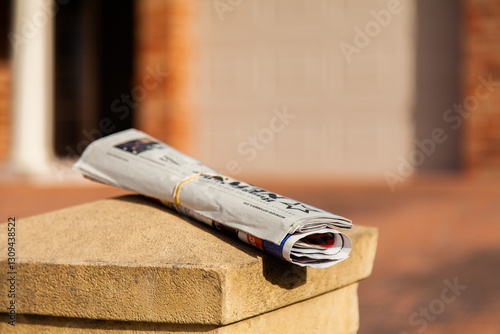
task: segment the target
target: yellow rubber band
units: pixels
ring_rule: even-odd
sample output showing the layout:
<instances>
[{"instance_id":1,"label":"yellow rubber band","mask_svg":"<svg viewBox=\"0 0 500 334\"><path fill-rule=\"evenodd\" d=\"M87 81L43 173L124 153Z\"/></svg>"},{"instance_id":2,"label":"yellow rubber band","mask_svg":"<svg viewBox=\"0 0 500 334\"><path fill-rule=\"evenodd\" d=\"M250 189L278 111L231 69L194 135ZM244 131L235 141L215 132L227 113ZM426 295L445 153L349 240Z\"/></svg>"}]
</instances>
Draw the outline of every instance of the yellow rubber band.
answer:
<instances>
[{"instance_id":1,"label":"yellow rubber band","mask_svg":"<svg viewBox=\"0 0 500 334\"><path fill-rule=\"evenodd\" d=\"M187 177L177 184L174 190L173 200L175 208L178 212L180 212L178 207L180 204L180 192L183 185L189 181L193 180L197 177L204 175L213 176L218 176L222 177L223 176L218 174L204 173L197 173Z\"/></svg>"}]
</instances>

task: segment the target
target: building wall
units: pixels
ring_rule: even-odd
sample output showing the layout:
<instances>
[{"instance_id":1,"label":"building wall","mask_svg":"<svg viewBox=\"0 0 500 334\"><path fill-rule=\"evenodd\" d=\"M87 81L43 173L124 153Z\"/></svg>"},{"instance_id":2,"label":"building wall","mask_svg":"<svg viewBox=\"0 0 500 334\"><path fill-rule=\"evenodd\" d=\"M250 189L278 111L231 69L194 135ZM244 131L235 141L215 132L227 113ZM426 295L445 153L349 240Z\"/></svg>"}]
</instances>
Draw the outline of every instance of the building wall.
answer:
<instances>
[{"instance_id":1,"label":"building wall","mask_svg":"<svg viewBox=\"0 0 500 334\"><path fill-rule=\"evenodd\" d=\"M280 174L284 169L291 174L328 175L368 175L382 177L384 172L396 171L402 158L408 159L415 148L415 104L415 22L418 12L415 0L402 0L388 18L384 15L396 1L280 0L228 1L143 0L136 2L137 27L136 86L144 88L144 78L155 69L166 74L138 105L136 126L229 174ZM469 109L451 115L464 131L461 150L467 171L497 171L500 164L500 85L500 55L498 22L500 18L500 5L495 0L465 0L463 8L463 94L458 103ZM2 18L0 28L4 32L0 47L0 161L7 161L10 136L10 73L7 34L10 2L2 2ZM486 95L477 96L477 89L492 81Z\"/></svg>"},{"instance_id":2,"label":"building wall","mask_svg":"<svg viewBox=\"0 0 500 334\"><path fill-rule=\"evenodd\" d=\"M424 161L417 167L422 170L459 170L462 166L461 138L464 126L456 127L454 122L447 118L447 111L462 100L461 93L461 1L453 0L420 0L416 1L417 11L416 87L415 98L416 105L414 114L415 130L416 150L426 141L428 145ZM432 145L429 141L432 137L432 132L442 128L446 140Z\"/></svg>"},{"instance_id":3,"label":"building wall","mask_svg":"<svg viewBox=\"0 0 500 334\"><path fill-rule=\"evenodd\" d=\"M192 153L195 137L195 125L196 120L192 103L192 79L194 43L193 26L197 1L175 0L145 0L136 2L136 51L135 87L131 90L134 94L134 88L143 88L141 95L137 94L139 107L136 112L136 127L169 144L187 153Z\"/></svg>"},{"instance_id":4,"label":"building wall","mask_svg":"<svg viewBox=\"0 0 500 334\"><path fill-rule=\"evenodd\" d=\"M499 27L500 17L500 2L493 0L464 0L464 87L463 91L465 111L461 114L465 124L464 151L465 166L470 173L485 173L498 172L500 168L500 31Z\"/></svg>"},{"instance_id":5,"label":"building wall","mask_svg":"<svg viewBox=\"0 0 500 334\"><path fill-rule=\"evenodd\" d=\"M195 98L198 121L197 128L196 154L200 159L229 174L260 174L279 177L297 175L315 177L361 175L383 178L385 171L397 170L399 157L407 157L413 146L414 128L412 112L414 105L415 1L381 1L365 0L356 2L335 0L314 1L302 0L287 1L279 0L233 1L197 1L198 6Z\"/></svg>"},{"instance_id":6,"label":"building wall","mask_svg":"<svg viewBox=\"0 0 500 334\"><path fill-rule=\"evenodd\" d=\"M10 69L8 61L5 59L0 59L0 162L7 160L9 152L10 124Z\"/></svg>"},{"instance_id":7,"label":"building wall","mask_svg":"<svg viewBox=\"0 0 500 334\"><path fill-rule=\"evenodd\" d=\"M10 1L2 1L0 4L0 163L8 160L10 136L10 77L9 46L8 33L10 30L10 8L11 4Z\"/></svg>"}]
</instances>

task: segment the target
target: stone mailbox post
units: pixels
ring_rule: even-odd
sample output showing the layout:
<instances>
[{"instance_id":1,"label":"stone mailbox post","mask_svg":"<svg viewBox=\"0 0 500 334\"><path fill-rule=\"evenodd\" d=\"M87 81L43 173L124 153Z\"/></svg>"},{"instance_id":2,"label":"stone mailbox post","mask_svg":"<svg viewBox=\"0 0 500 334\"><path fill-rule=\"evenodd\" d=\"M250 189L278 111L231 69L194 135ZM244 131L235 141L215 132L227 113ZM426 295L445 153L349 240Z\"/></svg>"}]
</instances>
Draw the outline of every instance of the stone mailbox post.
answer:
<instances>
[{"instance_id":1,"label":"stone mailbox post","mask_svg":"<svg viewBox=\"0 0 500 334\"><path fill-rule=\"evenodd\" d=\"M0 224L1 315L0 333L206 333L288 333L356 333L359 326L357 283L371 274L377 242L377 229L357 226L348 232L353 242L353 250L349 259L326 269L302 268L271 256L195 221L182 217L162 206L139 196L125 196L90 203L16 221L15 298L8 297L9 282L6 278L9 268L6 224ZM15 326L11 326L8 307L13 299L15 306Z\"/></svg>"}]
</instances>

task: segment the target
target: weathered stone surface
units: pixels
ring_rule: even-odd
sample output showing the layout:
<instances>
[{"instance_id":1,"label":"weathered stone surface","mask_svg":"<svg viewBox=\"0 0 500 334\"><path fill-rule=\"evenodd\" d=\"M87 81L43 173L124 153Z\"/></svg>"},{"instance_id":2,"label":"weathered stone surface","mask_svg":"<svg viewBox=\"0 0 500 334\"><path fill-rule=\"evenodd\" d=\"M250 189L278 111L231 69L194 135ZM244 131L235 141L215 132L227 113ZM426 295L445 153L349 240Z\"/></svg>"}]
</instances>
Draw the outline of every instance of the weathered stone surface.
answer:
<instances>
[{"instance_id":1,"label":"weathered stone surface","mask_svg":"<svg viewBox=\"0 0 500 334\"><path fill-rule=\"evenodd\" d=\"M315 334L356 333L359 327L359 321L357 295L357 283L346 287L254 317L224 326L206 325L176 324L112 321L93 320L26 315L20 316L15 327L8 325L4 314L0 320L0 332L6 334L30 334L34 333L43 334L79 334L83 332L91 334L108 334L130 332L141 334L157 333L172 334L192 334L196 333L211 334L266 334L273 333L302 334L306 333Z\"/></svg>"},{"instance_id":2,"label":"weathered stone surface","mask_svg":"<svg viewBox=\"0 0 500 334\"><path fill-rule=\"evenodd\" d=\"M16 301L18 314L32 314L62 317L128 321L215 325L228 324L252 317L344 287L370 275L376 250L377 229L358 226L349 231L354 246L350 259L326 269L301 268L273 257L200 223L181 217L160 205L139 196L126 196L118 198L98 201L24 219L17 221L17 272ZM6 226L1 224L0 232L0 276L7 272ZM6 305L8 301L6 294L0 294L0 305ZM0 291L6 291L6 280L0 277Z\"/></svg>"}]
</instances>

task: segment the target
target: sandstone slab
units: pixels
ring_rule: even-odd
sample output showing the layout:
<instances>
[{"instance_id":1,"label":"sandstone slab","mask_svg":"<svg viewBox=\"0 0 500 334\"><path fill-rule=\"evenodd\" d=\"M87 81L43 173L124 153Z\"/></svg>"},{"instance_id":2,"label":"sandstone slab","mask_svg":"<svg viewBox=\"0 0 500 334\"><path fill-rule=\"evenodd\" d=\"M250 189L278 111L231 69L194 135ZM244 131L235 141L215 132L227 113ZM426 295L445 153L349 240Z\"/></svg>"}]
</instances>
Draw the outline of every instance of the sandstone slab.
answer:
<instances>
[{"instance_id":1,"label":"sandstone slab","mask_svg":"<svg viewBox=\"0 0 500 334\"><path fill-rule=\"evenodd\" d=\"M7 317L3 315L0 319L0 332L6 334L78 334L82 333L97 334L114 334L125 333L150 334L154 333L173 334L259 334L279 333L294 334L314 333L343 334L356 333L359 327L359 318L357 292L357 283L346 287L297 303L263 314L227 325L218 326L214 325L180 324L135 322L66 318L32 315L23 315L19 317L15 327L7 324Z\"/></svg>"},{"instance_id":2,"label":"sandstone slab","mask_svg":"<svg viewBox=\"0 0 500 334\"><path fill-rule=\"evenodd\" d=\"M261 251L212 229L203 224L178 215L174 212L141 196L130 195L122 197L98 201L24 219L18 220L16 237L17 287L16 302L18 315L32 315L103 320L202 325L226 325L250 318L346 287L370 275L376 250L377 229L357 226L348 232L353 242L353 250L349 259L326 269L302 268L266 254ZM7 227L0 224L0 272L3 276L7 271ZM8 304L7 294L0 294L0 304ZM3 278L0 282L0 290L5 291L7 283Z\"/></svg>"}]
</instances>

